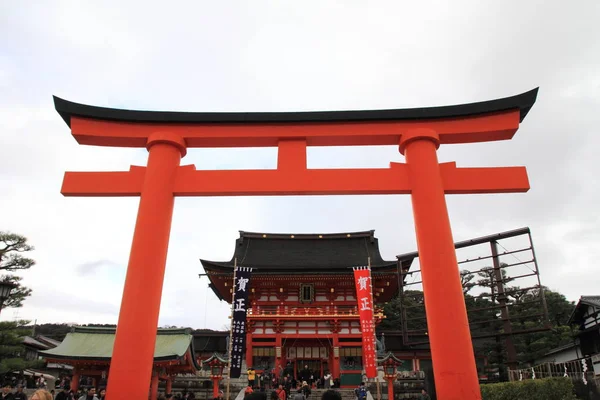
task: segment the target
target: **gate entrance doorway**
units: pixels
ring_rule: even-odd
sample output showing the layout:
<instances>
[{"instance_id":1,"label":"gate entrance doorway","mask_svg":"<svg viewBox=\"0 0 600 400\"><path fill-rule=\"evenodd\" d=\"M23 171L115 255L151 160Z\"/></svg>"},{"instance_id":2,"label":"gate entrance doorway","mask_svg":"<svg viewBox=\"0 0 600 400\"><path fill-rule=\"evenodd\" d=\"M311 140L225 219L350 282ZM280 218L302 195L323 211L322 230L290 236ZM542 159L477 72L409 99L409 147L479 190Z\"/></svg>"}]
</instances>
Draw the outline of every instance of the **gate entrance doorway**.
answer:
<instances>
[{"instance_id":1,"label":"gate entrance doorway","mask_svg":"<svg viewBox=\"0 0 600 400\"><path fill-rule=\"evenodd\" d=\"M295 363L295 375L297 379L301 381L306 381L310 385L323 377L325 372L328 368L328 363L326 360L316 359L297 359ZM306 370L310 371L307 375ZM312 375L312 381L310 376Z\"/></svg>"}]
</instances>

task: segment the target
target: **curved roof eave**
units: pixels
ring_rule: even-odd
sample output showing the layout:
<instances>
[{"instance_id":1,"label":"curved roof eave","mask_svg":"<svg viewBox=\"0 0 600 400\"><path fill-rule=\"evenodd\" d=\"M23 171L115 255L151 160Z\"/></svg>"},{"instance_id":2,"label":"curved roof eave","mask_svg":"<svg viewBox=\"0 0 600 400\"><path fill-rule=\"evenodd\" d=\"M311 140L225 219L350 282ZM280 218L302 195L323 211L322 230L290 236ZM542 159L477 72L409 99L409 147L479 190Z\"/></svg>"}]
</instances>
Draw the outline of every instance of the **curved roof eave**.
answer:
<instances>
[{"instance_id":1,"label":"curved roof eave","mask_svg":"<svg viewBox=\"0 0 600 400\"><path fill-rule=\"evenodd\" d=\"M524 119L536 100L539 87L527 92L509 97L480 102L446 106L400 109L368 110L284 112L196 112L152 111L117 109L87 105L73 102L54 96L55 108L69 127L72 116L95 119L125 122L150 123L192 123L215 124L230 124L243 123L247 124L274 123L316 123L353 122L438 119L464 117L518 109L520 113L520 122Z\"/></svg>"},{"instance_id":2,"label":"curved roof eave","mask_svg":"<svg viewBox=\"0 0 600 400\"><path fill-rule=\"evenodd\" d=\"M266 272L279 273L285 272L303 274L309 272L320 273L318 274L338 273L343 268L330 268L327 270L313 269L315 270L298 267L292 267L284 269L268 268L260 269L262 268L250 265L245 265L243 266L255 268L258 274ZM233 273L234 264L233 261L213 261L200 259L205 271L209 270L224 273ZM372 270L375 270L385 268L397 268L397 261L387 261L383 264L375 265L371 265ZM350 273L353 266L343 267L348 270Z\"/></svg>"},{"instance_id":3,"label":"curved roof eave","mask_svg":"<svg viewBox=\"0 0 600 400\"><path fill-rule=\"evenodd\" d=\"M293 240L312 239L346 239L351 237L354 238L368 238L375 239L375 230L371 230L367 231L340 232L334 233L277 233L259 232L239 231L240 239L247 238L253 238L262 239L266 238L271 239Z\"/></svg>"}]
</instances>

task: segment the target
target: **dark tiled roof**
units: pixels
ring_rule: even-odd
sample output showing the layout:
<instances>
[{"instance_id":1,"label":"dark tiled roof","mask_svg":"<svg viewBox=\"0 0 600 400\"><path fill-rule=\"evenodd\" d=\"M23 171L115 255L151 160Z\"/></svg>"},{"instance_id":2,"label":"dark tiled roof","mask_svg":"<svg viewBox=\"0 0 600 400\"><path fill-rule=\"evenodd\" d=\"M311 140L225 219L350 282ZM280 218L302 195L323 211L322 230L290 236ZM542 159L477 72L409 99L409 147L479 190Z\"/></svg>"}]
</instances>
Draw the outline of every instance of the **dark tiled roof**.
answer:
<instances>
[{"instance_id":1,"label":"dark tiled roof","mask_svg":"<svg viewBox=\"0 0 600 400\"><path fill-rule=\"evenodd\" d=\"M397 363L400 364L404 363L402 362L404 361L399 359L390 351L383 356L377 358L377 362L380 363L384 363L391 359L392 360Z\"/></svg>"},{"instance_id":2,"label":"dark tiled roof","mask_svg":"<svg viewBox=\"0 0 600 400\"><path fill-rule=\"evenodd\" d=\"M577 339L573 342L571 342L561 346L552 349L544 354L544 356L548 356L562 351L571 349L575 347L579 346L579 340Z\"/></svg>"},{"instance_id":3,"label":"dark tiled roof","mask_svg":"<svg viewBox=\"0 0 600 400\"><path fill-rule=\"evenodd\" d=\"M196 353L225 353L227 346L227 337L230 333L227 331L222 331L200 332L195 331L193 334L194 349Z\"/></svg>"},{"instance_id":4,"label":"dark tiled roof","mask_svg":"<svg viewBox=\"0 0 600 400\"><path fill-rule=\"evenodd\" d=\"M278 234L246 232L241 231L236 243L234 254L231 260L226 262L220 262L201 260L204 267L211 270L223 268L231 269L237 257L237 265L256 268L261 271L270 270L279 272L292 271L306 272L311 271L325 272L334 269L348 269L355 266L366 266L369 259L372 267L393 267L397 266L397 261L386 261L381 258L377 240L374 236L374 231L357 232L330 234Z\"/></svg>"},{"instance_id":5,"label":"dark tiled roof","mask_svg":"<svg viewBox=\"0 0 600 400\"><path fill-rule=\"evenodd\" d=\"M581 296L580 301L581 302L585 304L600 308L600 296Z\"/></svg>"},{"instance_id":6,"label":"dark tiled roof","mask_svg":"<svg viewBox=\"0 0 600 400\"><path fill-rule=\"evenodd\" d=\"M208 365L215 359L222 363L227 363L228 361L227 355L221 354L214 352L210 357L205 360L204 359L201 363L203 366Z\"/></svg>"},{"instance_id":7,"label":"dark tiled roof","mask_svg":"<svg viewBox=\"0 0 600 400\"><path fill-rule=\"evenodd\" d=\"M23 344L27 346L33 347L42 350L47 350L57 346L49 346L49 345L29 336L25 336L23 339Z\"/></svg>"},{"instance_id":8,"label":"dark tiled roof","mask_svg":"<svg viewBox=\"0 0 600 400\"><path fill-rule=\"evenodd\" d=\"M582 319L585 312L589 306L595 307L600 309L600 296L581 296L578 302L569 319L568 324L581 324L583 323Z\"/></svg>"},{"instance_id":9,"label":"dark tiled roof","mask_svg":"<svg viewBox=\"0 0 600 400\"><path fill-rule=\"evenodd\" d=\"M49 346L49 348L55 347L59 345L60 345L61 341L56 340L42 335L37 335L36 338L36 340Z\"/></svg>"}]
</instances>

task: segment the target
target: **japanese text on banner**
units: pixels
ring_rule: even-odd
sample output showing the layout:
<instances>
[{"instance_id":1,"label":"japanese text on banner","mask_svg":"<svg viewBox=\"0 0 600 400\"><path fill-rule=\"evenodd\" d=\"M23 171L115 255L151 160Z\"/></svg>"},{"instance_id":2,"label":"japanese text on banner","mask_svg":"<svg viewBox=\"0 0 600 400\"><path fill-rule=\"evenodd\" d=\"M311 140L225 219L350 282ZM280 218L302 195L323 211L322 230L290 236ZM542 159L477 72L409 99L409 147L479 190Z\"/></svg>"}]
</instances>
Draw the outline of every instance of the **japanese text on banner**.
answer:
<instances>
[{"instance_id":1,"label":"japanese text on banner","mask_svg":"<svg viewBox=\"0 0 600 400\"><path fill-rule=\"evenodd\" d=\"M371 273L370 268L365 267L354 268L354 274L360 322L362 334L363 350L363 364L367 378L373 378L377 376L376 355L375 333L374 318L374 308L372 290Z\"/></svg>"},{"instance_id":2,"label":"japanese text on banner","mask_svg":"<svg viewBox=\"0 0 600 400\"><path fill-rule=\"evenodd\" d=\"M230 344L230 352L231 356L230 363L230 378L239 378L241 374L241 370L242 362L246 345L246 314L248 299L248 292L250 289L250 283L252 268L236 267L233 289L234 291L232 309L232 334Z\"/></svg>"}]
</instances>

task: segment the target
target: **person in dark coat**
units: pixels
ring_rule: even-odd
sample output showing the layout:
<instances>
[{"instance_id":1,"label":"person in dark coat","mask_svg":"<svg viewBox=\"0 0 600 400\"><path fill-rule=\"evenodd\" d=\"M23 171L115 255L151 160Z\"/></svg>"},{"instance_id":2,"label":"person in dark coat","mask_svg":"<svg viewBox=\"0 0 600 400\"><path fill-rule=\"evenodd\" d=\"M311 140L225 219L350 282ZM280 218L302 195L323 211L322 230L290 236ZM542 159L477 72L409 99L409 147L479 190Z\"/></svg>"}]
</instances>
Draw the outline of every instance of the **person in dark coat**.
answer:
<instances>
[{"instance_id":1,"label":"person in dark coat","mask_svg":"<svg viewBox=\"0 0 600 400\"><path fill-rule=\"evenodd\" d=\"M24 389L22 385L17 385L17 391L13 395L14 400L27 400L27 395L23 392Z\"/></svg>"},{"instance_id":2,"label":"person in dark coat","mask_svg":"<svg viewBox=\"0 0 600 400\"><path fill-rule=\"evenodd\" d=\"M301 370L300 375L300 381L304 382L302 381L310 382L311 377L312 373L310 369L309 369L307 364L306 366L305 364L304 369Z\"/></svg>"},{"instance_id":3,"label":"person in dark coat","mask_svg":"<svg viewBox=\"0 0 600 400\"><path fill-rule=\"evenodd\" d=\"M70 387L68 386L64 386L60 392L56 395L55 400L69 400L72 398L69 394Z\"/></svg>"},{"instance_id":4,"label":"person in dark coat","mask_svg":"<svg viewBox=\"0 0 600 400\"><path fill-rule=\"evenodd\" d=\"M14 400L14 396L11 392L12 387L10 383L6 383L3 387L2 389L2 393L0 395L0 399L5 400Z\"/></svg>"}]
</instances>

